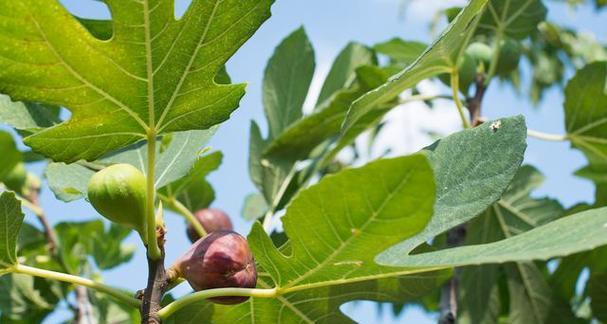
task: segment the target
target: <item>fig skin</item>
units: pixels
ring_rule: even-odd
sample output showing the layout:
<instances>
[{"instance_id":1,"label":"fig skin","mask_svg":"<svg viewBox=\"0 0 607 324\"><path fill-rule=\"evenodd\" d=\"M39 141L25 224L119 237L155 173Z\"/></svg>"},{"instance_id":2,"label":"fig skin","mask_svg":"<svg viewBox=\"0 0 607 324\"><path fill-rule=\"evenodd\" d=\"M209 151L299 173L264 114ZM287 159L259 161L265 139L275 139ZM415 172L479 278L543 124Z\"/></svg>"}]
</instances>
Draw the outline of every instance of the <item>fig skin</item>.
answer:
<instances>
[{"instance_id":1,"label":"fig skin","mask_svg":"<svg viewBox=\"0 0 607 324\"><path fill-rule=\"evenodd\" d=\"M229 217L226 213L221 210L213 208L209 208L198 210L194 215L195 217L205 230L208 234L217 231L229 231L233 230L233 226L231 221ZM193 243L200 239L200 236L192 224L188 224L186 232L189 239Z\"/></svg>"},{"instance_id":2,"label":"fig skin","mask_svg":"<svg viewBox=\"0 0 607 324\"><path fill-rule=\"evenodd\" d=\"M185 278L196 292L207 289L232 287L239 288L256 288L257 274L254 258L245 238L233 231L215 231L194 243L190 248L176 263L173 267L177 272L179 276ZM229 305L245 302L249 297L232 296L208 298L214 303Z\"/></svg>"},{"instance_id":3,"label":"fig skin","mask_svg":"<svg viewBox=\"0 0 607 324\"><path fill-rule=\"evenodd\" d=\"M140 234L142 238L145 238L145 223L146 179L142 172L133 166L128 164L116 164L105 168L93 175L88 185L88 199L95 209L102 215L111 221L128 227L137 230Z\"/></svg>"}]
</instances>

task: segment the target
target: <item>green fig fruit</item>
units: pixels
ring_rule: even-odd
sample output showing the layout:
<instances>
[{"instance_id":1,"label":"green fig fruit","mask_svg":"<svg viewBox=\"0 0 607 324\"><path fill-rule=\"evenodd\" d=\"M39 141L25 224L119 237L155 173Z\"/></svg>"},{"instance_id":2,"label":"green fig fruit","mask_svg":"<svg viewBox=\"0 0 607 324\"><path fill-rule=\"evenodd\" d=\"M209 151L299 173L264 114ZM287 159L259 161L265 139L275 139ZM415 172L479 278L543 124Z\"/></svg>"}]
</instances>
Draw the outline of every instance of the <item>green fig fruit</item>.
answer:
<instances>
[{"instance_id":1,"label":"green fig fruit","mask_svg":"<svg viewBox=\"0 0 607 324\"><path fill-rule=\"evenodd\" d=\"M522 52L521 45L516 41L511 39L507 39L501 42L500 49L499 61L496 68L496 73L501 76L505 76L507 75L518 67Z\"/></svg>"},{"instance_id":2,"label":"green fig fruit","mask_svg":"<svg viewBox=\"0 0 607 324\"><path fill-rule=\"evenodd\" d=\"M6 188L13 191L21 194L24 186L25 186L27 178L27 171L24 163L19 163L8 172L2 181Z\"/></svg>"},{"instance_id":3,"label":"green fig fruit","mask_svg":"<svg viewBox=\"0 0 607 324\"><path fill-rule=\"evenodd\" d=\"M111 221L131 228L139 232L142 238L145 238L145 225L146 215L145 211L146 199L146 178L141 171L129 164L116 164L103 169L92 176L88 185L88 199L96 210L102 215Z\"/></svg>"},{"instance_id":4,"label":"green fig fruit","mask_svg":"<svg viewBox=\"0 0 607 324\"><path fill-rule=\"evenodd\" d=\"M488 68L492 59L493 53L493 49L489 46L483 43L479 42L475 42L470 44L466 50L465 53L469 55L479 64L483 63L485 66L485 68Z\"/></svg>"},{"instance_id":5,"label":"green fig fruit","mask_svg":"<svg viewBox=\"0 0 607 324\"><path fill-rule=\"evenodd\" d=\"M475 81L476 73L476 62L469 54L464 54L463 59L459 66L459 88L462 94L467 94L470 87ZM449 87L451 84L451 78L449 74L441 74L439 77L440 81Z\"/></svg>"}]
</instances>

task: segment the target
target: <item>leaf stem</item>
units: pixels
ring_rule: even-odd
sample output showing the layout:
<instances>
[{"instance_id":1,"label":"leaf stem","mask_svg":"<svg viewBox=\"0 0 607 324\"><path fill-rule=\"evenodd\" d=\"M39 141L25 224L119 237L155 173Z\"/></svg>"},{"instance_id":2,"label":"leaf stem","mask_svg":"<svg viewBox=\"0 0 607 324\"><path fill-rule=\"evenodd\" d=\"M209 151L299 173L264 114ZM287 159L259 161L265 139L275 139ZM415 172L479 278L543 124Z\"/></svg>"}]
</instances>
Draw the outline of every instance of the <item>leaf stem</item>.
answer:
<instances>
[{"instance_id":1,"label":"leaf stem","mask_svg":"<svg viewBox=\"0 0 607 324\"><path fill-rule=\"evenodd\" d=\"M217 288L213 289L203 290L183 297L176 300L166 306L159 311L158 314L161 319L165 320L180 309L192 303L208 298L226 296L240 296L260 298L272 298L278 296L276 288L271 289L247 288Z\"/></svg>"},{"instance_id":2,"label":"leaf stem","mask_svg":"<svg viewBox=\"0 0 607 324\"><path fill-rule=\"evenodd\" d=\"M155 198L155 166L156 144L156 133L150 130L147 137L147 167L146 178L147 182L146 199L146 211L147 243L148 257L154 260L161 258L161 253L156 236L155 208L154 204Z\"/></svg>"},{"instance_id":3,"label":"leaf stem","mask_svg":"<svg viewBox=\"0 0 607 324\"><path fill-rule=\"evenodd\" d=\"M130 296L126 293L120 290L86 278L48 270L41 269L20 264L16 264L8 270L14 273L17 273L54 280L71 283L77 285L83 286L103 292L119 300L132 307L140 307L140 301Z\"/></svg>"},{"instance_id":4,"label":"leaf stem","mask_svg":"<svg viewBox=\"0 0 607 324\"><path fill-rule=\"evenodd\" d=\"M180 202L176 199L163 196L168 201L165 201L178 211L194 228L200 237L204 237L208 234L202 225L196 218L188 208L187 208Z\"/></svg>"},{"instance_id":5,"label":"leaf stem","mask_svg":"<svg viewBox=\"0 0 607 324\"><path fill-rule=\"evenodd\" d=\"M271 205L268 210L264 216L263 226L266 232L269 233L271 229L273 216L289 185L291 181L296 173L297 169L293 166L281 185Z\"/></svg>"},{"instance_id":6,"label":"leaf stem","mask_svg":"<svg viewBox=\"0 0 607 324\"><path fill-rule=\"evenodd\" d=\"M464 106L460 99L459 94L459 73L458 69L454 69L451 73L451 86L453 97L454 102L456 106L464 128L471 128L470 123L467 118L464 111Z\"/></svg>"},{"instance_id":7,"label":"leaf stem","mask_svg":"<svg viewBox=\"0 0 607 324\"><path fill-rule=\"evenodd\" d=\"M553 134L550 134L532 130L529 129L527 132L528 136L531 137L542 140L549 141L565 141L569 140L568 135Z\"/></svg>"},{"instance_id":8,"label":"leaf stem","mask_svg":"<svg viewBox=\"0 0 607 324\"><path fill-rule=\"evenodd\" d=\"M485 87L489 85L496 72L500 57L500 44L503 38L504 31L503 31L502 27L499 27L496 32L493 47L493 51L491 61L484 83Z\"/></svg>"}]
</instances>

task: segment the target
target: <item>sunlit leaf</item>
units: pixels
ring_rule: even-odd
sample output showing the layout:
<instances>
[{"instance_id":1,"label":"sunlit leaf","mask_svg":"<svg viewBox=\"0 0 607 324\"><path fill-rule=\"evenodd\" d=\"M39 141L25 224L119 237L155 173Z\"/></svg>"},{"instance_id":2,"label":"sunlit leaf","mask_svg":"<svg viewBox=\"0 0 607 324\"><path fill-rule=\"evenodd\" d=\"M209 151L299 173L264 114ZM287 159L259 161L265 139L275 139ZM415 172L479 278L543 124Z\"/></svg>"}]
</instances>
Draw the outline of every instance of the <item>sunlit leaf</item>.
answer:
<instances>
[{"instance_id":1,"label":"sunlit leaf","mask_svg":"<svg viewBox=\"0 0 607 324\"><path fill-rule=\"evenodd\" d=\"M225 63L269 16L272 0L260 0L194 1L181 19L174 19L174 1L159 0L147 1L106 1L112 14L113 32L111 39L102 40L95 37L56 0L29 0L25 1L4 1L0 3L0 11L5 13L0 29L3 35L0 53L0 91L9 95L13 100L41 102L67 107L72 113L71 118L62 124L46 129L25 139L26 143L35 150L61 162L74 162L81 159L93 160L108 152L139 141L148 135L208 128L227 119L237 107L244 92L244 85L225 85L216 83L214 79Z\"/></svg>"}]
</instances>

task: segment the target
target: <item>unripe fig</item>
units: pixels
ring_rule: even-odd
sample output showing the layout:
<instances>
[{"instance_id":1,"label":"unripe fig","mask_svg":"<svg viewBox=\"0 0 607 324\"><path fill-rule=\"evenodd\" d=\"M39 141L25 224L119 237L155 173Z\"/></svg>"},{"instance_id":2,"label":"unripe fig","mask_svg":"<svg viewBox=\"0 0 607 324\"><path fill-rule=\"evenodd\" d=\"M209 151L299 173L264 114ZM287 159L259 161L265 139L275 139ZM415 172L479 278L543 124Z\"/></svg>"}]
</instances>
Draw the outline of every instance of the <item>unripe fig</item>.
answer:
<instances>
[{"instance_id":1,"label":"unripe fig","mask_svg":"<svg viewBox=\"0 0 607 324\"><path fill-rule=\"evenodd\" d=\"M254 258L245 238L232 231L216 231L195 242L190 248L175 264L172 268L176 271L178 276L186 279L195 291L216 288L236 287L241 288L255 288L257 280L257 273ZM249 297L233 296L209 298L212 302L223 304L236 304L246 301Z\"/></svg>"},{"instance_id":2,"label":"unripe fig","mask_svg":"<svg viewBox=\"0 0 607 324\"><path fill-rule=\"evenodd\" d=\"M200 223L207 233L218 231L231 231L233 228L233 226L228 215L221 210L213 208L209 208L203 209L197 211L194 215L198 222ZM188 237L192 243L197 241L201 237L190 222L187 227L187 233Z\"/></svg>"},{"instance_id":3,"label":"unripe fig","mask_svg":"<svg viewBox=\"0 0 607 324\"><path fill-rule=\"evenodd\" d=\"M471 56L475 61L476 59L477 64L484 63L485 67L489 67L493 55L493 51L491 47L483 43L479 42L475 42L470 44L466 50L465 53Z\"/></svg>"},{"instance_id":4,"label":"unripe fig","mask_svg":"<svg viewBox=\"0 0 607 324\"><path fill-rule=\"evenodd\" d=\"M14 191L21 194L23 188L26 183L27 177L27 171L25 167L24 163L19 163L12 168L6 175L3 181L2 181L7 189Z\"/></svg>"},{"instance_id":5,"label":"unripe fig","mask_svg":"<svg viewBox=\"0 0 607 324\"><path fill-rule=\"evenodd\" d=\"M476 60L469 55L465 53L463 59L459 67L459 89L463 94L467 94L469 89L471 85L474 81L476 76ZM450 86L451 82L451 78L449 74L442 74L438 77L445 85Z\"/></svg>"},{"instance_id":6,"label":"unripe fig","mask_svg":"<svg viewBox=\"0 0 607 324\"><path fill-rule=\"evenodd\" d=\"M503 76L506 75L514 70L518 67L521 55L522 50L520 44L516 41L511 39L507 39L501 42L499 60L496 69L496 73Z\"/></svg>"},{"instance_id":7,"label":"unripe fig","mask_svg":"<svg viewBox=\"0 0 607 324\"><path fill-rule=\"evenodd\" d=\"M115 164L104 169L93 175L88 185L88 196L89 200L95 209L102 215L111 221L131 228L137 230L144 239L145 225L146 179L143 173L133 166L128 164Z\"/></svg>"}]
</instances>

